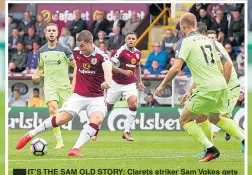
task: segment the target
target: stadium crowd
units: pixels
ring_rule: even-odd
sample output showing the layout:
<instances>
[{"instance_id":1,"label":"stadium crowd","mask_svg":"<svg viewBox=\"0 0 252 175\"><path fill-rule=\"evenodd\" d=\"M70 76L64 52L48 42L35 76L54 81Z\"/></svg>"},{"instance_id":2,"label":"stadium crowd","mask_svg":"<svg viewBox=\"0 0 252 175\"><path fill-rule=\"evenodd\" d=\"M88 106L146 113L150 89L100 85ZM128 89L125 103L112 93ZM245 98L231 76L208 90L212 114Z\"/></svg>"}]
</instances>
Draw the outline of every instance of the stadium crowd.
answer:
<instances>
[{"instance_id":1,"label":"stadium crowd","mask_svg":"<svg viewBox=\"0 0 252 175\"><path fill-rule=\"evenodd\" d=\"M244 64L245 60L244 47L244 9L243 4L205 4L199 3L194 5L188 10L197 17L197 21L205 23L209 30L213 30L216 31L218 41L222 43L232 60L239 77L244 75L245 68ZM120 19L120 10L116 9L114 12L114 18L112 21L108 21L105 17L105 11L99 10L96 14L96 21L95 19L89 27L81 17L81 10L75 10L75 18L70 25L67 26L64 22L59 20L59 14L55 13L52 22L57 24L59 30L59 34L58 38L59 42L72 50L76 47L76 37L81 30L88 30L94 35L94 44L111 57L114 51L124 44L124 37L126 33L135 31L141 22L137 15L136 11L132 11L131 18L127 21ZM47 24L44 20L43 15L39 12L37 12L28 4L27 11L24 12L22 20L18 20L9 15L8 20L8 32L9 38L8 42L9 60L9 73L17 73L30 74L34 72L38 64L38 49L47 42L45 37L44 30ZM162 41L162 43L157 42L153 43L152 50L145 62L142 65L142 73L144 76L153 75L165 75L174 62L175 56L176 43L182 36L179 23L174 30L169 29L164 31L165 36ZM186 65L179 74L179 76L191 76L190 71ZM150 102L153 96L154 95L149 95ZM149 105L157 103L153 101L149 103Z\"/></svg>"}]
</instances>

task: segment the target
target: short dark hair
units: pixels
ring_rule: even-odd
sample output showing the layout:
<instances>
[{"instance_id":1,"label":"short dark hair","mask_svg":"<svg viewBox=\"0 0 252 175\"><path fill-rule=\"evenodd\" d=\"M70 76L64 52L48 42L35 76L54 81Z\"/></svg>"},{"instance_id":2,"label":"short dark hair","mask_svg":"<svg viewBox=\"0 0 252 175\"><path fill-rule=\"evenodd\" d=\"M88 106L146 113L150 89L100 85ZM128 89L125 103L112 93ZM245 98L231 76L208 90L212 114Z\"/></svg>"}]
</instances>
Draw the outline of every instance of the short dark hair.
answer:
<instances>
[{"instance_id":1,"label":"short dark hair","mask_svg":"<svg viewBox=\"0 0 252 175\"><path fill-rule=\"evenodd\" d=\"M24 46L23 42L19 40L17 43L18 44L22 44Z\"/></svg>"},{"instance_id":2,"label":"short dark hair","mask_svg":"<svg viewBox=\"0 0 252 175\"><path fill-rule=\"evenodd\" d=\"M137 38L137 34L134 32L129 32L124 36L127 37L128 35L132 35L131 34L136 36Z\"/></svg>"},{"instance_id":3,"label":"short dark hair","mask_svg":"<svg viewBox=\"0 0 252 175\"><path fill-rule=\"evenodd\" d=\"M17 92L19 93L20 92L19 89L15 88L15 90L14 88L12 92L16 91Z\"/></svg>"},{"instance_id":4,"label":"short dark hair","mask_svg":"<svg viewBox=\"0 0 252 175\"><path fill-rule=\"evenodd\" d=\"M147 97L148 96L152 96L153 98L153 94L152 93L148 93Z\"/></svg>"},{"instance_id":5,"label":"short dark hair","mask_svg":"<svg viewBox=\"0 0 252 175\"><path fill-rule=\"evenodd\" d=\"M58 28L57 24L53 23L48 23L45 28L47 28L49 26L56 26L57 28L58 30Z\"/></svg>"},{"instance_id":6,"label":"short dark hair","mask_svg":"<svg viewBox=\"0 0 252 175\"><path fill-rule=\"evenodd\" d=\"M119 9L115 9L114 12L118 11L120 14L120 10Z\"/></svg>"},{"instance_id":7,"label":"short dark hair","mask_svg":"<svg viewBox=\"0 0 252 175\"><path fill-rule=\"evenodd\" d=\"M217 34L215 30L208 30L207 32L207 36L209 34Z\"/></svg>"},{"instance_id":8,"label":"short dark hair","mask_svg":"<svg viewBox=\"0 0 252 175\"><path fill-rule=\"evenodd\" d=\"M101 42L99 42L99 46L102 44L106 45L107 44L103 41Z\"/></svg>"},{"instance_id":9,"label":"short dark hair","mask_svg":"<svg viewBox=\"0 0 252 175\"><path fill-rule=\"evenodd\" d=\"M91 32L87 30L84 30L80 32L77 38L77 41L80 42L82 41L87 42L93 41L93 36Z\"/></svg>"},{"instance_id":10,"label":"short dark hair","mask_svg":"<svg viewBox=\"0 0 252 175\"><path fill-rule=\"evenodd\" d=\"M35 41L34 40L32 44L36 43L37 44L40 46L40 41L36 40Z\"/></svg>"},{"instance_id":11,"label":"short dark hair","mask_svg":"<svg viewBox=\"0 0 252 175\"><path fill-rule=\"evenodd\" d=\"M197 32L200 33L207 32L207 27L205 23L201 22L197 22Z\"/></svg>"},{"instance_id":12,"label":"short dark hair","mask_svg":"<svg viewBox=\"0 0 252 175\"><path fill-rule=\"evenodd\" d=\"M39 92L39 89L38 88L34 88L33 91L35 91Z\"/></svg>"}]
</instances>

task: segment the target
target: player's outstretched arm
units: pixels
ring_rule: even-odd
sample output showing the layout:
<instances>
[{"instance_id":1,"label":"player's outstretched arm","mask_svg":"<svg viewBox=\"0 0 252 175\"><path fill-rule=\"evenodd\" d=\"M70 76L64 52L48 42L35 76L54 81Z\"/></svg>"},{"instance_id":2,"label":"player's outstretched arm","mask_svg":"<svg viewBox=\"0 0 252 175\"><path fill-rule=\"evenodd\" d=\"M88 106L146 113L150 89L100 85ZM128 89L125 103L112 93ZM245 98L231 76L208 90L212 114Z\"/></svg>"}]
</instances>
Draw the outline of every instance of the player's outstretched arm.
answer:
<instances>
[{"instance_id":1,"label":"player's outstretched arm","mask_svg":"<svg viewBox=\"0 0 252 175\"><path fill-rule=\"evenodd\" d=\"M44 68L43 70L43 66L38 66L36 70L35 71L32 76L32 80L36 82L39 82L42 74L43 74Z\"/></svg>"},{"instance_id":2,"label":"player's outstretched arm","mask_svg":"<svg viewBox=\"0 0 252 175\"><path fill-rule=\"evenodd\" d=\"M115 74L119 73L123 74L127 76L129 76L133 75L133 72L130 70L125 70L118 67L114 64L112 64L112 69L113 73L117 73Z\"/></svg>"},{"instance_id":3,"label":"player's outstretched arm","mask_svg":"<svg viewBox=\"0 0 252 175\"><path fill-rule=\"evenodd\" d=\"M169 82L174 79L181 70L183 64L183 60L181 59L176 59L174 64L170 69L162 82L156 90L155 93L158 97L159 96L161 95L161 91L164 89L168 82Z\"/></svg>"},{"instance_id":4,"label":"player's outstretched arm","mask_svg":"<svg viewBox=\"0 0 252 175\"><path fill-rule=\"evenodd\" d=\"M227 85L229 81L231 76L233 64L231 59L229 55L225 49L222 44L216 41L214 42L213 42L215 46L215 47L214 51L218 51L213 53L217 55L215 55L215 56L220 58L221 59L217 61L217 64L220 70L224 75L224 77L227 83Z\"/></svg>"},{"instance_id":5,"label":"player's outstretched arm","mask_svg":"<svg viewBox=\"0 0 252 175\"><path fill-rule=\"evenodd\" d=\"M140 64L136 66L136 77L138 82L139 90L142 91L143 91L145 87L144 87L141 76L141 69Z\"/></svg>"},{"instance_id":6,"label":"player's outstretched arm","mask_svg":"<svg viewBox=\"0 0 252 175\"><path fill-rule=\"evenodd\" d=\"M230 59L229 55L225 55L225 58L221 61L223 61L224 75L225 79L228 85L231 76L233 64L231 58Z\"/></svg>"},{"instance_id":7,"label":"player's outstretched arm","mask_svg":"<svg viewBox=\"0 0 252 175\"><path fill-rule=\"evenodd\" d=\"M109 88L112 82L112 65L111 61L108 61L108 60L104 62L103 61L102 65L104 73L104 76L105 82L101 85L103 89L105 89Z\"/></svg>"}]
</instances>

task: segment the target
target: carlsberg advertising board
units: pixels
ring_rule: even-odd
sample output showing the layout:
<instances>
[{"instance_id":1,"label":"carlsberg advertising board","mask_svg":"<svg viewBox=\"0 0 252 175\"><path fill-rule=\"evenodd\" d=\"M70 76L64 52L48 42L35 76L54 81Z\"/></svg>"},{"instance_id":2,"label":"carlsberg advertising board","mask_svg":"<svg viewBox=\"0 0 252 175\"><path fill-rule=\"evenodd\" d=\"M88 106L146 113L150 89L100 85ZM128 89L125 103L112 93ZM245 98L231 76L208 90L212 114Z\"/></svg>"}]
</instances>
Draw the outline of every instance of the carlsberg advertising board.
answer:
<instances>
[{"instance_id":1,"label":"carlsberg advertising board","mask_svg":"<svg viewBox=\"0 0 252 175\"><path fill-rule=\"evenodd\" d=\"M179 131L183 130L179 122L178 118L182 108L174 107L176 108L168 107L158 107L154 108L144 107L140 107L138 111L135 122L133 123L132 130L158 130ZM11 129L31 129L37 126L45 119L49 116L47 108L26 108L14 107L9 109L8 128ZM124 129L125 121L127 113L127 108L114 108L111 112L104 120L101 127L102 130L106 130L115 131ZM86 111L80 111L79 116L75 116L74 119L67 124L62 126L61 125L62 129L71 130L79 130L83 128L89 121ZM236 108L233 113L234 119L240 126L240 127L244 128L244 108Z\"/></svg>"}]
</instances>

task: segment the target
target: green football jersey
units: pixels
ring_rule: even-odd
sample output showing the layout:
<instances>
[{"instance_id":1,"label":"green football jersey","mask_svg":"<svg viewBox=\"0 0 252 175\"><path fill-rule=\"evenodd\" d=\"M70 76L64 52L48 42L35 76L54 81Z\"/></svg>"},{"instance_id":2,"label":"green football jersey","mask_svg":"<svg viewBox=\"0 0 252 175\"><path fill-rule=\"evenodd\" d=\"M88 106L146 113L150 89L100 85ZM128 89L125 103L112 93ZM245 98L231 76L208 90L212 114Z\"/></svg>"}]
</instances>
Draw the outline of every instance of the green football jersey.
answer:
<instances>
[{"instance_id":1,"label":"green football jersey","mask_svg":"<svg viewBox=\"0 0 252 175\"><path fill-rule=\"evenodd\" d=\"M197 89L201 91L218 91L227 88L227 85L224 77L215 61L221 60L215 48L214 42L206 37L196 32L192 32L185 37L179 40L177 44L176 53L176 57L184 60L189 68L191 72L193 79L196 84Z\"/></svg>"},{"instance_id":2,"label":"green football jersey","mask_svg":"<svg viewBox=\"0 0 252 175\"><path fill-rule=\"evenodd\" d=\"M232 66L232 70L230 79L228 83L228 88L233 88L240 84L239 80L238 80L236 71L234 67L235 66ZM217 52L221 52L217 54L222 55L224 56L221 56L221 61L224 62L225 62L226 57L229 56L222 44L217 41L215 41L215 44Z\"/></svg>"},{"instance_id":3,"label":"green football jersey","mask_svg":"<svg viewBox=\"0 0 252 175\"><path fill-rule=\"evenodd\" d=\"M58 43L55 48L52 49L48 48L48 44L46 44L42 47L39 50L39 66L44 68L44 86L50 86L62 88L71 86L70 85L69 74L69 64L74 58L72 51L69 48L65 47Z\"/></svg>"}]
</instances>

